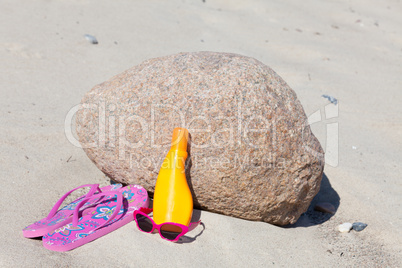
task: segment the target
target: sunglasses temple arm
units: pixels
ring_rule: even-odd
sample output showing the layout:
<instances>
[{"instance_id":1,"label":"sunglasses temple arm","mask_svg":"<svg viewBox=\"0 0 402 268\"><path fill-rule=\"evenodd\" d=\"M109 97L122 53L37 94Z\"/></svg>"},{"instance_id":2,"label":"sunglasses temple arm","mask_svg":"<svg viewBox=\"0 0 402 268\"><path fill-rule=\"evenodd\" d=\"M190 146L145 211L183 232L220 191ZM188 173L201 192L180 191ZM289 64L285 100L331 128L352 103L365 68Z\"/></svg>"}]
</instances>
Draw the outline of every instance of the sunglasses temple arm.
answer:
<instances>
[{"instance_id":1,"label":"sunglasses temple arm","mask_svg":"<svg viewBox=\"0 0 402 268\"><path fill-rule=\"evenodd\" d=\"M201 220L200 220L196 222L192 222L189 224L188 231L190 231L196 228L201 222Z\"/></svg>"}]
</instances>

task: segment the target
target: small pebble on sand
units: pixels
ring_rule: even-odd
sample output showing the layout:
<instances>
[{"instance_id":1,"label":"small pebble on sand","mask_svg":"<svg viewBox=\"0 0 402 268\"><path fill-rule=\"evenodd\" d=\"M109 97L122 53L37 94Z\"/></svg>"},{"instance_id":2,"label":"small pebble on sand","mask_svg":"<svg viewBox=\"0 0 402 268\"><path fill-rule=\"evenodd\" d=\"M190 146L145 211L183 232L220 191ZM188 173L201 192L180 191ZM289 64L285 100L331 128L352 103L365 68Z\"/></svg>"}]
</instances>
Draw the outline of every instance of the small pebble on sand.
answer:
<instances>
[{"instance_id":1,"label":"small pebble on sand","mask_svg":"<svg viewBox=\"0 0 402 268\"><path fill-rule=\"evenodd\" d=\"M335 214L336 210L334 206L330 203L326 202L320 202L315 205L314 210L319 211L325 213Z\"/></svg>"},{"instance_id":2,"label":"small pebble on sand","mask_svg":"<svg viewBox=\"0 0 402 268\"><path fill-rule=\"evenodd\" d=\"M354 222L352 226L353 230L354 230L358 232L362 231L363 230L367 227L367 224L360 222Z\"/></svg>"},{"instance_id":3,"label":"small pebble on sand","mask_svg":"<svg viewBox=\"0 0 402 268\"><path fill-rule=\"evenodd\" d=\"M348 233L352 228L352 224L350 223L344 223L338 226L338 230L342 233Z\"/></svg>"},{"instance_id":4,"label":"small pebble on sand","mask_svg":"<svg viewBox=\"0 0 402 268\"><path fill-rule=\"evenodd\" d=\"M332 104L337 105L338 101L337 99L331 96L325 94L323 95L322 96L322 97L328 99Z\"/></svg>"},{"instance_id":5,"label":"small pebble on sand","mask_svg":"<svg viewBox=\"0 0 402 268\"><path fill-rule=\"evenodd\" d=\"M92 44L98 44L98 42L96 38L96 37L93 36L88 34L85 34L84 37Z\"/></svg>"}]
</instances>

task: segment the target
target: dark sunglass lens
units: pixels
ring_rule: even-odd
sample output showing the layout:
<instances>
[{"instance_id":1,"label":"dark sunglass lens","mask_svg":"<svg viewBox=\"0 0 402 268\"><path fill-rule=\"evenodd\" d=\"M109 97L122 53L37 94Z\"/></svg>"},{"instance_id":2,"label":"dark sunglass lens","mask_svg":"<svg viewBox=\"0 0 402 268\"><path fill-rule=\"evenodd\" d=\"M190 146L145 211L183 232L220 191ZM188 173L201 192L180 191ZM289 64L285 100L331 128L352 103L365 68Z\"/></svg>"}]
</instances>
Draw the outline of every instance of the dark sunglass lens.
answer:
<instances>
[{"instance_id":1,"label":"dark sunglass lens","mask_svg":"<svg viewBox=\"0 0 402 268\"><path fill-rule=\"evenodd\" d=\"M169 240L174 240L182 233L182 229L178 226L167 224L163 224L160 229L160 234L165 238Z\"/></svg>"},{"instance_id":2,"label":"dark sunglass lens","mask_svg":"<svg viewBox=\"0 0 402 268\"><path fill-rule=\"evenodd\" d=\"M147 232L151 232L153 228L153 224L151 220L143 215L139 214L137 214L136 217L136 222L138 226L142 231Z\"/></svg>"}]
</instances>

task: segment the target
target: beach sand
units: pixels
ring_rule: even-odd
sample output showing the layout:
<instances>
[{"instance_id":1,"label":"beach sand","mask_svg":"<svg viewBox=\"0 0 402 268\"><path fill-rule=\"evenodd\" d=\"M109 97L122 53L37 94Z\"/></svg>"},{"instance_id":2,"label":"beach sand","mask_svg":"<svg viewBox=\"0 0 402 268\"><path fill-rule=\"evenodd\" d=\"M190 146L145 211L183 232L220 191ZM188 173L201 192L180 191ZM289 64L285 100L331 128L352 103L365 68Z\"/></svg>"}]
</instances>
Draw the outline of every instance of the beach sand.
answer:
<instances>
[{"instance_id":1,"label":"beach sand","mask_svg":"<svg viewBox=\"0 0 402 268\"><path fill-rule=\"evenodd\" d=\"M76 1L2 1L0 12L0 133L0 212L0 267L93 267L100 266L125 267L183 267L187 266L226 267L308 266L329 267L347 266L386 267L402 267L402 183L402 104L402 3L396 0L374 1L295 1L201 1ZM57 253L43 248L41 239L24 239L21 229L45 216L61 195L79 185L91 183L108 184L109 180L87 157L82 149L73 145L65 136L65 119L68 113L93 86L147 59L187 51L206 51L231 52L253 57L270 66L294 89L312 123L312 129L326 151L327 162L321 191L313 202L324 201L333 203L338 209L333 217L309 209L294 226L279 227L262 222L253 222L197 210L204 224L188 234L187 243L176 244L162 240L158 235L139 232L133 222L98 240L69 252ZM337 227L341 222L365 222L369 226L361 232L339 233ZM84 38L85 33L95 36L100 44L94 45ZM322 94L337 98L338 105L331 104Z\"/></svg>"}]
</instances>

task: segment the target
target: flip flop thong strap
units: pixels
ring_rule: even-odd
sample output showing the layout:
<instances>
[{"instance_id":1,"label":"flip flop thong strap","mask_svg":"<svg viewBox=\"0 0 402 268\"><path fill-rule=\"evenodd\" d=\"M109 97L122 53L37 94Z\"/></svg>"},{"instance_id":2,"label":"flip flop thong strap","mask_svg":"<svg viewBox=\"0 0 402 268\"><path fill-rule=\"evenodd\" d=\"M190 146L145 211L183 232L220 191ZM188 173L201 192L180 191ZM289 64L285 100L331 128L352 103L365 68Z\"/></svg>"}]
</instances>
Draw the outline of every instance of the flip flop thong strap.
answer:
<instances>
[{"instance_id":1,"label":"flip flop thong strap","mask_svg":"<svg viewBox=\"0 0 402 268\"><path fill-rule=\"evenodd\" d=\"M78 224L79 218L78 219L79 214L79 210L85 203L87 201L95 197L97 198L103 196L109 196L109 199L115 198L117 195L117 201L114 213L110 216L108 220L93 230L91 231L94 231L101 228L107 224L115 218L118 214L123 203L123 196L120 192L116 191L107 191L109 192L105 192L95 195L97 196L92 196L84 198L76 207L73 214L73 220L72 224L75 228Z\"/></svg>"},{"instance_id":2,"label":"flip flop thong strap","mask_svg":"<svg viewBox=\"0 0 402 268\"><path fill-rule=\"evenodd\" d=\"M86 184L73 189L68 192L61 197L55 204L51 210L46 218L46 220L50 220L53 216L54 217L60 207L63 202L70 194L78 189L86 187L91 187L91 188L87 194L84 196L86 197L84 198L92 196L97 190L100 194L102 192L100 188L99 189L99 184Z\"/></svg>"}]
</instances>

